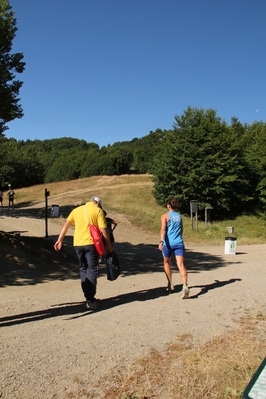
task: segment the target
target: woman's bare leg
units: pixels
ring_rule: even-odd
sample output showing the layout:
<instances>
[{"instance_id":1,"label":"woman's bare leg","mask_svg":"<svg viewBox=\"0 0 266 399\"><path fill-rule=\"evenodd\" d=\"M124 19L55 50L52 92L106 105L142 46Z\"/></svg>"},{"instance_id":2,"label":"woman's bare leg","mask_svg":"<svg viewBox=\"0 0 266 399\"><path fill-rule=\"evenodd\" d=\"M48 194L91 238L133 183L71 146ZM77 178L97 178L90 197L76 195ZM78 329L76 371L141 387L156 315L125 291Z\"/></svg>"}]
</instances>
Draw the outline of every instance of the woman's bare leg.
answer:
<instances>
[{"instance_id":1,"label":"woman's bare leg","mask_svg":"<svg viewBox=\"0 0 266 399\"><path fill-rule=\"evenodd\" d=\"M171 258L167 258L163 257L164 265L164 269L168 282L172 283L172 272L171 268L170 263Z\"/></svg>"},{"instance_id":2,"label":"woman's bare leg","mask_svg":"<svg viewBox=\"0 0 266 399\"><path fill-rule=\"evenodd\" d=\"M187 285L188 276L187 271L184 264L184 257L182 256L176 256L176 260L177 266L179 270L183 285L182 292L182 299L186 299L189 298L189 289Z\"/></svg>"},{"instance_id":3,"label":"woman's bare leg","mask_svg":"<svg viewBox=\"0 0 266 399\"><path fill-rule=\"evenodd\" d=\"M184 257L182 256L176 256L176 263L180 273L181 278L183 285L187 285L188 276L187 271L184 264Z\"/></svg>"}]
</instances>

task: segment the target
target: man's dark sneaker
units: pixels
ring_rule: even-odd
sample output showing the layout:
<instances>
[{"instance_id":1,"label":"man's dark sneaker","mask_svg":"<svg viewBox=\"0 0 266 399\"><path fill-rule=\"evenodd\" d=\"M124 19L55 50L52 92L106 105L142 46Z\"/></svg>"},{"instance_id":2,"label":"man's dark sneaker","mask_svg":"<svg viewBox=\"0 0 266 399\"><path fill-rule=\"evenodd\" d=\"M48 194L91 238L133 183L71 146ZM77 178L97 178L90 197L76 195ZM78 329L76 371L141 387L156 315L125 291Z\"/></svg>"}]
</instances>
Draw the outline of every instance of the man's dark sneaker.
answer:
<instances>
[{"instance_id":1,"label":"man's dark sneaker","mask_svg":"<svg viewBox=\"0 0 266 399\"><path fill-rule=\"evenodd\" d=\"M168 293L174 292L175 291L175 287L174 287L173 283L169 282L168 283L166 290Z\"/></svg>"},{"instance_id":2,"label":"man's dark sneaker","mask_svg":"<svg viewBox=\"0 0 266 399\"><path fill-rule=\"evenodd\" d=\"M86 309L91 310L95 310L99 309L99 305L97 301L91 302L92 301L87 301L86 304Z\"/></svg>"}]
</instances>

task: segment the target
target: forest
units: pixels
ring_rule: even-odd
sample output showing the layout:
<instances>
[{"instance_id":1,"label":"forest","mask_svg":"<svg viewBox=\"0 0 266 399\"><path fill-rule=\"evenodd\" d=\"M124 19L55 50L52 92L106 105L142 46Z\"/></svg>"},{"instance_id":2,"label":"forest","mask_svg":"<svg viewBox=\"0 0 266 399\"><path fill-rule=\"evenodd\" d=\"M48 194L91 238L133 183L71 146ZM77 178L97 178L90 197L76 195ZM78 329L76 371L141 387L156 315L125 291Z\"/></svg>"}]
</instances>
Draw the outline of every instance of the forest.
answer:
<instances>
[{"instance_id":1,"label":"forest","mask_svg":"<svg viewBox=\"0 0 266 399\"><path fill-rule=\"evenodd\" d=\"M179 200L181 212L188 213L190 200L197 200L200 209L210 205L216 214L227 216L237 215L247 212L263 216L266 206L266 124L261 121L255 121L251 124L241 124L235 116L229 126L214 110L188 107L181 116L174 116L174 122L171 130L158 129L141 138L134 138L130 141L118 142L100 148L96 143L69 137L55 139L18 141L13 138L0 137L0 154L2 162L0 173L0 190L5 191L9 183L14 188L26 187L43 183L73 180L85 177L102 175L141 174L152 174L154 183L153 194L158 204L163 205L169 196L176 196Z\"/></svg>"}]
</instances>

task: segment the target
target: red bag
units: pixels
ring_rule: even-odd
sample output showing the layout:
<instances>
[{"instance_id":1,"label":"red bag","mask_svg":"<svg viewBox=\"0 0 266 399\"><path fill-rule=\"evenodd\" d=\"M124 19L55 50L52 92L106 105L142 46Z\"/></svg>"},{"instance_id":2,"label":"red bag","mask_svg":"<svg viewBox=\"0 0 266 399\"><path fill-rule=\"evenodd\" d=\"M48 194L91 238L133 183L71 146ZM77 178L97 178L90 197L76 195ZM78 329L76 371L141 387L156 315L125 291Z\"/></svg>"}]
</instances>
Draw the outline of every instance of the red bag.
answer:
<instances>
[{"instance_id":1,"label":"red bag","mask_svg":"<svg viewBox=\"0 0 266 399\"><path fill-rule=\"evenodd\" d=\"M90 233L97 251L99 255L103 256L104 254L105 256L105 246L103 241L103 237L101 232L98 227L89 223Z\"/></svg>"}]
</instances>

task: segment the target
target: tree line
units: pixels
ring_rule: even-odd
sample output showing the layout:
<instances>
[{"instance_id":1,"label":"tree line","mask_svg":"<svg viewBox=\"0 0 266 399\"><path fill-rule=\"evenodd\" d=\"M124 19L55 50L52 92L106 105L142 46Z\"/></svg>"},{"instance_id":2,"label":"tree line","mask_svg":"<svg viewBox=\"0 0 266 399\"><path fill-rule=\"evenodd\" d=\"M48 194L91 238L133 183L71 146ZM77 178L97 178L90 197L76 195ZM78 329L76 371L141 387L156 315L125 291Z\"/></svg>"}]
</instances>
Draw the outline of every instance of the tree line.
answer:
<instances>
[{"instance_id":1,"label":"tree line","mask_svg":"<svg viewBox=\"0 0 266 399\"><path fill-rule=\"evenodd\" d=\"M2 192L9 182L15 188L24 187L44 183L70 180L98 175L145 174L153 174L154 187L153 194L158 204L163 205L169 196L178 196L181 212L189 213L190 200L198 200L199 209L203 210L207 206L211 206L217 217L248 212L264 212L266 207L266 124L260 121L242 125L235 116L229 125L217 115L216 110L188 107L183 114L174 118L173 128L169 130L158 129L141 138L100 147L95 143L68 137L55 139L18 141L13 138L0 137L0 155L2 162L0 173L0 183Z\"/></svg>"}]
</instances>

